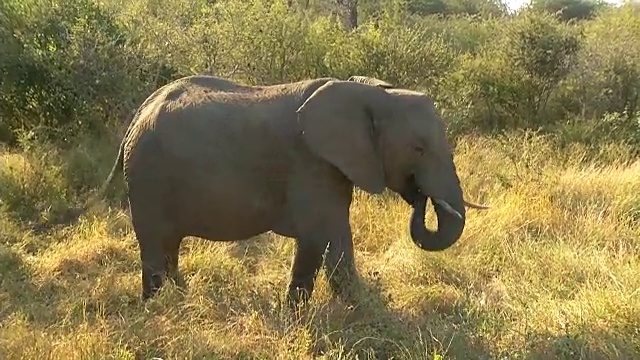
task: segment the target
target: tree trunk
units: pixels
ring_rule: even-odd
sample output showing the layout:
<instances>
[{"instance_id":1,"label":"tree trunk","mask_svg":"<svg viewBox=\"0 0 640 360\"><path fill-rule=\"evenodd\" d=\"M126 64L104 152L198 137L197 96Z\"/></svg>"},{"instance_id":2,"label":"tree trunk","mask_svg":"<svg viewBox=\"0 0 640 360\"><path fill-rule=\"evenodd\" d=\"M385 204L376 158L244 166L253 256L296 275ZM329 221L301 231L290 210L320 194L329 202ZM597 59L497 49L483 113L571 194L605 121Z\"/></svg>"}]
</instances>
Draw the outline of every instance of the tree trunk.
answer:
<instances>
[{"instance_id":1,"label":"tree trunk","mask_svg":"<svg viewBox=\"0 0 640 360\"><path fill-rule=\"evenodd\" d=\"M357 10L358 6L358 0L336 0L337 4L340 9L340 11L343 15L345 26L348 30L353 30L357 28L358 24L358 14Z\"/></svg>"}]
</instances>

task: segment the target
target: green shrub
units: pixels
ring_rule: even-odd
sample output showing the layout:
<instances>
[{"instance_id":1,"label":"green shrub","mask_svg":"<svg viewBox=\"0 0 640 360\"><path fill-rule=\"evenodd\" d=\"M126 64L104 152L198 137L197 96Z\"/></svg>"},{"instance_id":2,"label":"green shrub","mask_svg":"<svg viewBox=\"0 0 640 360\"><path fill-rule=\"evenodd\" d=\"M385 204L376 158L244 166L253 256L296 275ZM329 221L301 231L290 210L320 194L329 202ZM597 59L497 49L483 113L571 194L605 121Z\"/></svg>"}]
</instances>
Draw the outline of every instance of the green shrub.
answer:
<instances>
[{"instance_id":1,"label":"green shrub","mask_svg":"<svg viewBox=\"0 0 640 360\"><path fill-rule=\"evenodd\" d=\"M514 128L538 128L559 121L556 109L548 108L549 100L571 69L579 49L579 38L574 29L561 23L550 15L533 12L525 12L513 20L505 21L503 30L495 40L486 43L476 55L462 57L459 68L448 77L445 91L448 107L459 112L451 116L471 128L492 131Z\"/></svg>"},{"instance_id":2,"label":"green shrub","mask_svg":"<svg viewBox=\"0 0 640 360\"><path fill-rule=\"evenodd\" d=\"M155 64L145 64L142 57L132 49L126 31L91 0L69 0L59 1L31 0L22 1L8 0L4 5L7 16L10 20L2 34L3 42L11 45L0 50L0 67L6 76L2 78L0 98L0 113L3 119L0 141L16 142L18 132L30 133L63 142L85 129L100 129L110 120L125 122L134 104L150 90L148 75Z\"/></svg>"},{"instance_id":3,"label":"green shrub","mask_svg":"<svg viewBox=\"0 0 640 360\"><path fill-rule=\"evenodd\" d=\"M590 19L594 17L599 10L605 7L606 3L602 1L586 0L534 0L530 3L532 8L544 11L557 17L563 21L580 20Z\"/></svg>"},{"instance_id":4,"label":"green shrub","mask_svg":"<svg viewBox=\"0 0 640 360\"><path fill-rule=\"evenodd\" d=\"M565 101L571 108L572 112L587 118L598 118L603 116L607 113L623 113L630 118L635 117L640 110L640 12L634 10L632 6L627 5L617 9L606 11L597 18L585 25L584 33L585 39L578 57L578 61L572 72L565 97Z\"/></svg>"},{"instance_id":5,"label":"green shrub","mask_svg":"<svg viewBox=\"0 0 640 360\"><path fill-rule=\"evenodd\" d=\"M613 112L632 121L637 118L640 83L640 14L631 4L594 13L593 18L578 22L564 22L548 12L529 9L507 16L494 1L460 1L447 5L458 10L424 16L414 7L436 3L395 0L370 0L359 2L359 26L352 31L345 30L334 2L326 0L310 1L262 0L178 0L170 2L155 0L8 0L0 3L0 141L16 145L24 138L52 141L58 145L67 144L83 131L122 130L141 101L156 88L177 77L199 73L217 75L252 84L268 84L327 76L345 78L351 75L375 76L401 86L422 90L434 97L452 132L492 132L515 128L541 128L554 131L569 119L600 119ZM617 138L610 128L598 127L601 137Z\"/></svg>"}]
</instances>

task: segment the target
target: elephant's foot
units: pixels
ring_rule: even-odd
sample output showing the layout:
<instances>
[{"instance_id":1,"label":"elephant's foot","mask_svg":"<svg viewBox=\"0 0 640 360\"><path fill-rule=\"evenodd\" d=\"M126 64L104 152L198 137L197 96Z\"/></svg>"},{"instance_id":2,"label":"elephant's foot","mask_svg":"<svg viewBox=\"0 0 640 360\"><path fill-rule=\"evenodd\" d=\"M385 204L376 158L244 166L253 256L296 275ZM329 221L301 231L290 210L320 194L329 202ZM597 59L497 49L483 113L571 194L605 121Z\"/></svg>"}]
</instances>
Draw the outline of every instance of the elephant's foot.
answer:
<instances>
[{"instance_id":1,"label":"elephant's foot","mask_svg":"<svg viewBox=\"0 0 640 360\"><path fill-rule=\"evenodd\" d=\"M313 290L313 284L304 284L301 286L292 283L289 287L286 297L286 302L289 308L293 310L298 310L302 306L307 305L310 301Z\"/></svg>"},{"instance_id":2,"label":"elephant's foot","mask_svg":"<svg viewBox=\"0 0 640 360\"><path fill-rule=\"evenodd\" d=\"M176 292L179 296L185 296L187 293L187 286L186 282L180 273L176 274L171 274L171 275L167 277L167 280L171 282L175 288Z\"/></svg>"},{"instance_id":3,"label":"elephant's foot","mask_svg":"<svg viewBox=\"0 0 640 360\"><path fill-rule=\"evenodd\" d=\"M159 291L163 285L163 276L160 274L147 274L143 270L142 279L142 300L146 302L147 301L156 296Z\"/></svg>"},{"instance_id":4,"label":"elephant's foot","mask_svg":"<svg viewBox=\"0 0 640 360\"><path fill-rule=\"evenodd\" d=\"M182 291L186 290L187 285L185 280L181 273L177 270L173 270L169 271L168 269L167 274L167 279L171 281L178 289Z\"/></svg>"},{"instance_id":5,"label":"elephant's foot","mask_svg":"<svg viewBox=\"0 0 640 360\"><path fill-rule=\"evenodd\" d=\"M330 281L330 285L332 292L335 297L339 299L349 307L354 307L358 305L362 297L363 285L359 277L353 275L348 277L342 277L333 281Z\"/></svg>"},{"instance_id":6,"label":"elephant's foot","mask_svg":"<svg viewBox=\"0 0 640 360\"><path fill-rule=\"evenodd\" d=\"M301 305L305 305L309 302L313 292L315 281L319 268L321 267L323 251L326 246L317 245L314 241L304 241L298 240L293 260L291 271L291 278L288 289L286 301L291 309L298 309Z\"/></svg>"}]
</instances>

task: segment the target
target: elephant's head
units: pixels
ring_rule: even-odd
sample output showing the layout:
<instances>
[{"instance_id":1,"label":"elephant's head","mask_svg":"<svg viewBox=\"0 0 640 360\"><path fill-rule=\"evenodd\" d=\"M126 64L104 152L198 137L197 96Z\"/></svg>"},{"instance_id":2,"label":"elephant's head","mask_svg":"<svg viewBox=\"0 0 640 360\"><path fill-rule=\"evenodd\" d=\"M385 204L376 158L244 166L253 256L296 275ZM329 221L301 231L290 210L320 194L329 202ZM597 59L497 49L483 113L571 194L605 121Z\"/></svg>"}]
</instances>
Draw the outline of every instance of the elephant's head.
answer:
<instances>
[{"instance_id":1,"label":"elephant's head","mask_svg":"<svg viewBox=\"0 0 640 360\"><path fill-rule=\"evenodd\" d=\"M388 188L397 193L413 207L410 229L412 240L423 249L433 251L443 250L453 245L460 237L465 225L465 206L483 209L487 207L469 203L464 200L451 149L446 139L445 125L437 112L433 101L423 93L402 89L396 89L386 82L362 77L345 81L330 81L316 90L297 111L304 139L313 153L334 165L357 186L370 193L377 194ZM425 209L427 198L432 200L438 219L438 229L434 231L428 230L424 223Z\"/></svg>"}]
</instances>

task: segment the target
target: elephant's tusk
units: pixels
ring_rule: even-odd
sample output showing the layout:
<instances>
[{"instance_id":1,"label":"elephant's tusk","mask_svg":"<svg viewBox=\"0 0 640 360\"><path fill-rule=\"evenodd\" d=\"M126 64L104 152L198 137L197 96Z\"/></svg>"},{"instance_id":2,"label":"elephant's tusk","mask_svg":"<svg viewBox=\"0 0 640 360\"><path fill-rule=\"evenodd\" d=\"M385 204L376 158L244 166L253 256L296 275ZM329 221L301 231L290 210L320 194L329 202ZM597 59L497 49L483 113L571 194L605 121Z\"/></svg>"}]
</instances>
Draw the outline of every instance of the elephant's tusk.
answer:
<instances>
[{"instance_id":1,"label":"elephant's tusk","mask_svg":"<svg viewBox=\"0 0 640 360\"><path fill-rule=\"evenodd\" d=\"M456 216L460 219L463 219L462 215L457 211L449 204L445 201L441 199L433 199L434 202L439 205L443 207L443 209L455 216Z\"/></svg>"},{"instance_id":2,"label":"elephant's tusk","mask_svg":"<svg viewBox=\"0 0 640 360\"><path fill-rule=\"evenodd\" d=\"M485 209L489 209L490 207L488 206L471 203L465 200L463 200L466 207L483 210Z\"/></svg>"}]
</instances>

